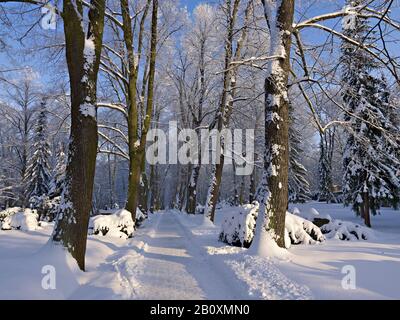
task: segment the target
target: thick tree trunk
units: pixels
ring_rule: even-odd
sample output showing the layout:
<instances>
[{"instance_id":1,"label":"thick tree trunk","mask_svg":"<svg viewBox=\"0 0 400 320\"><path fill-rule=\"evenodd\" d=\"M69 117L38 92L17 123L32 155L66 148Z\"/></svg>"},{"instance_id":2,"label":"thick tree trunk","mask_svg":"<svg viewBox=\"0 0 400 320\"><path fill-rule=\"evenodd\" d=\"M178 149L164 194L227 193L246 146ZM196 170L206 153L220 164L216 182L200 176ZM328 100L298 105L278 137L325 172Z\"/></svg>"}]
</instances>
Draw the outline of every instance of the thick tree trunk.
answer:
<instances>
[{"instance_id":1,"label":"thick tree trunk","mask_svg":"<svg viewBox=\"0 0 400 320\"><path fill-rule=\"evenodd\" d=\"M149 183L146 172L142 170L141 177L139 195L139 204L138 206L140 210L144 213L147 213L148 211L148 205L149 187Z\"/></svg>"},{"instance_id":2,"label":"thick tree trunk","mask_svg":"<svg viewBox=\"0 0 400 320\"><path fill-rule=\"evenodd\" d=\"M92 1L89 13L89 28L87 36L82 28L82 22L83 13L81 1L64 0L63 14L67 61L70 81L71 95L71 133L65 184L62 196L62 201L57 218L55 229L52 237L54 242L61 242L75 258L81 270L85 270L85 253L89 218L92 205L92 197L96 160L97 146L96 95L96 88L102 43L104 24L105 0Z\"/></svg>"},{"instance_id":3,"label":"thick tree trunk","mask_svg":"<svg viewBox=\"0 0 400 320\"><path fill-rule=\"evenodd\" d=\"M275 241L280 247L284 247L284 237L286 210L288 206L288 137L289 115L289 104L287 90L288 79L290 68L291 33L294 13L294 0L272 2L263 1L265 14L270 30L271 41L270 56L278 55L282 57L269 61L269 74L265 81L265 149L263 178L258 190L257 198L260 203L259 214L257 222L256 237L252 245L258 254L267 254L268 246L268 241Z\"/></svg>"},{"instance_id":4,"label":"thick tree trunk","mask_svg":"<svg viewBox=\"0 0 400 320\"><path fill-rule=\"evenodd\" d=\"M157 37L158 9L158 0L153 0L153 5L151 27L150 55L149 71L147 91L146 112L143 122L142 127L139 145L139 147L135 149L139 160L136 170L140 170L138 175L133 176L139 179L134 182L137 186L140 182L142 164L144 163L145 159L146 139L147 133L150 128L153 111L154 90L155 74L156 63L157 45ZM133 196L132 209L132 215L134 222L136 219L136 209L138 205L138 189Z\"/></svg>"},{"instance_id":5,"label":"thick tree trunk","mask_svg":"<svg viewBox=\"0 0 400 320\"><path fill-rule=\"evenodd\" d=\"M152 113L155 70L156 51L157 39L157 26L158 0L153 0L153 7L151 27L150 69L149 71L146 113L143 123L140 137L138 132L139 124L139 114L136 98L137 83L139 66L138 62L140 59L142 47L142 41L144 33L144 21L146 17L149 5L151 0L148 0L140 23L138 56L136 58L133 49L133 39L131 17L129 11L129 2L126 0L121 0L121 7L123 19L124 38L125 44L128 54L130 75L129 78L129 92L128 133L129 145L130 168L128 183L128 192L126 209L131 212L133 221L136 222L136 210L138 206L139 200L140 183L142 170L141 170L145 155L146 134L149 128Z\"/></svg>"}]
</instances>

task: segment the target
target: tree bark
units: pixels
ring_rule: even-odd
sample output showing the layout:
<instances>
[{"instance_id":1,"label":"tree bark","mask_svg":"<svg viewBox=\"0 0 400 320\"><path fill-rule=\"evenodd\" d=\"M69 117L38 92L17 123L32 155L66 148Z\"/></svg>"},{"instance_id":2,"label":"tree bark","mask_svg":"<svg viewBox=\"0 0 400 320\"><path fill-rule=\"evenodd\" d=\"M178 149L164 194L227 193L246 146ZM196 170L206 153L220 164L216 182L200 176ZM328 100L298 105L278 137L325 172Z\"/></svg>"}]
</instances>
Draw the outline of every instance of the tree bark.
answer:
<instances>
[{"instance_id":1,"label":"tree bark","mask_svg":"<svg viewBox=\"0 0 400 320\"><path fill-rule=\"evenodd\" d=\"M370 211L369 195L367 192L363 194L363 203L364 211L363 209L364 217L364 222L367 227L371 228Z\"/></svg>"},{"instance_id":2,"label":"tree bark","mask_svg":"<svg viewBox=\"0 0 400 320\"><path fill-rule=\"evenodd\" d=\"M151 27L150 55L149 70L147 92L146 112L142 127L140 141L140 147L136 150L140 161L136 170L140 171L138 176L139 180L134 183L140 184L140 176L142 171L142 166L145 160L145 155L146 139L147 133L150 128L152 115L153 114L154 94L155 71L156 65L157 41L158 5L158 0L153 0L153 5ZM134 218L134 222L136 219L136 209L138 205L138 191L133 197L132 209L133 209L132 215Z\"/></svg>"},{"instance_id":3,"label":"tree bark","mask_svg":"<svg viewBox=\"0 0 400 320\"><path fill-rule=\"evenodd\" d=\"M140 23L138 42L138 53L136 58L133 47L133 36L131 19L128 0L121 0L121 10L123 18L123 22L124 40L128 55L129 67L129 87L128 104L129 108L128 113L128 124L129 164L128 193L127 198L126 209L131 212L132 218L135 223L136 219L136 210L138 206L138 202L140 187L142 161L144 161L146 136L150 123L153 98L154 77L157 36L157 22L158 0L153 0L152 26L150 56L150 69L148 83L147 110L140 136L139 133L139 112L137 102L137 83L139 71L139 63L141 55L144 32L144 24L150 4L151 0L147 1ZM151 106L149 114L149 105Z\"/></svg>"},{"instance_id":4,"label":"tree bark","mask_svg":"<svg viewBox=\"0 0 400 320\"><path fill-rule=\"evenodd\" d=\"M92 205L92 197L97 151L97 126L95 105L96 101L96 87L101 51L104 25L105 1L101 0L92 1L89 11L89 24L87 36L82 27L83 10L81 1L64 0L63 13L67 61L70 81L71 99L71 128L66 179L59 211L54 232L52 237L54 242L62 243L76 260L81 270L85 270L85 257L87 234L89 218Z\"/></svg>"},{"instance_id":5,"label":"tree bark","mask_svg":"<svg viewBox=\"0 0 400 320\"><path fill-rule=\"evenodd\" d=\"M263 178L258 189L257 198L260 204L257 224L256 237L252 245L256 250L258 254L265 254L265 242L271 239L281 247L285 247L284 237L286 210L288 206L288 160L289 156L288 149L289 106L287 91L288 78L290 69L290 55L292 27L294 12L294 0L277 1L273 3L264 1L265 17L268 23L271 39L270 56L278 55L282 57L269 61L269 73L265 81L265 148Z\"/></svg>"}]
</instances>

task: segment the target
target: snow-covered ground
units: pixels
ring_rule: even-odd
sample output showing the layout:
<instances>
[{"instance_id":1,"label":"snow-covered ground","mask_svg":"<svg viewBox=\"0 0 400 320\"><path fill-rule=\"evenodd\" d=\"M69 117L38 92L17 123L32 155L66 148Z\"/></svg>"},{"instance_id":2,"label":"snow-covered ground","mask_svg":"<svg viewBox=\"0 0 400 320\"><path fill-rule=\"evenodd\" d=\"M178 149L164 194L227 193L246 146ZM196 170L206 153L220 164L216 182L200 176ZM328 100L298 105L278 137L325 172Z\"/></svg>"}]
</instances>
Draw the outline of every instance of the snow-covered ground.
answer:
<instances>
[{"instance_id":1,"label":"snow-covered ground","mask_svg":"<svg viewBox=\"0 0 400 320\"><path fill-rule=\"evenodd\" d=\"M123 239L105 236L89 235L86 260L87 272L81 272L70 257L60 248L48 243L53 225L44 226L34 231L22 231L16 230L0 231L0 299L293 299L367 299L400 298L400 212L384 209L381 216L372 217L372 222L376 235L375 240L361 241L344 241L329 239L322 244L292 246L284 260L280 260L256 257L248 254L246 249L228 246L218 241L219 225L223 216L232 208L223 208L217 212L217 227L204 222L202 215L190 216L175 211L161 212L153 215L137 230L133 239ZM317 203L308 203L303 205L294 205L304 212L314 207L322 214L328 214L334 218L361 223L359 218L340 205ZM343 276L342 267L351 265L356 273L356 289L343 289L342 284ZM56 290L45 290L42 285L49 268L43 270L43 266L53 266L56 273Z\"/></svg>"}]
</instances>

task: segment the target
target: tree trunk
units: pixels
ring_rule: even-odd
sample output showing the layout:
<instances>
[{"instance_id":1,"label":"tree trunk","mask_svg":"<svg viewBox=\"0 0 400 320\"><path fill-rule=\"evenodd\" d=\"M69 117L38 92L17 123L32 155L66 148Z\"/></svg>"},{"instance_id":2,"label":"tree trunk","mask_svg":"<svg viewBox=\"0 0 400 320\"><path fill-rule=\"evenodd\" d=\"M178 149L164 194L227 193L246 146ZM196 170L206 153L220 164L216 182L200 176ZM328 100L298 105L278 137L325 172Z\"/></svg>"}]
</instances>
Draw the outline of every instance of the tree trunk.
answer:
<instances>
[{"instance_id":1,"label":"tree trunk","mask_svg":"<svg viewBox=\"0 0 400 320\"><path fill-rule=\"evenodd\" d=\"M199 175L201 167L201 165L199 164L195 164L192 169L192 170L188 187L188 194L187 205L186 210L188 214L194 214L196 210L197 198L197 187Z\"/></svg>"},{"instance_id":2,"label":"tree trunk","mask_svg":"<svg viewBox=\"0 0 400 320\"><path fill-rule=\"evenodd\" d=\"M124 37L128 53L131 73L129 81L130 93L130 102L128 127L129 131L129 141L130 169L128 183L128 193L126 209L131 212L133 221L136 222L136 210L138 206L138 201L141 176L141 165L144 160L145 154L146 136L150 126L153 105L154 85L157 42L157 26L158 0L153 0L153 6L151 28L150 65L149 70L146 114L143 120L141 135L138 134L139 114L136 99L136 93L138 73L138 66L135 62L135 57L133 51L132 40L133 42L131 19L129 12L129 4L127 0L121 0L121 5L124 24ZM139 37L138 61L140 58L142 43L144 19L147 13L147 9L150 2L149 0L142 18Z\"/></svg>"},{"instance_id":3,"label":"tree trunk","mask_svg":"<svg viewBox=\"0 0 400 320\"><path fill-rule=\"evenodd\" d=\"M241 179L240 187L239 200L239 204L242 205L243 205L244 201L244 197L245 181L245 176L242 176Z\"/></svg>"},{"instance_id":4,"label":"tree trunk","mask_svg":"<svg viewBox=\"0 0 400 320\"><path fill-rule=\"evenodd\" d=\"M233 109L234 99L236 92L236 87L237 67L233 68L231 65L232 60L240 59L242 46L247 36L247 23L252 11L252 1L249 1L245 13L245 23L235 49L235 53L233 53L233 48L234 32L239 8L240 0L235 0L232 9L231 0L226 1L229 14L229 22L225 50L224 84L219 109L216 120L217 124L217 130L221 133L222 129L227 128L229 124L230 119ZM219 155L219 162L213 166L212 175L210 180L210 184L207 197L204 215L214 222L216 205L218 200L224 164L224 152L220 151L225 149L223 138L222 137L217 145L217 158Z\"/></svg>"},{"instance_id":5,"label":"tree trunk","mask_svg":"<svg viewBox=\"0 0 400 320\"><path fill-rule=\"evenodd\" d=\"M249 201L250 205L255 199L256 193L256 169L255 167L250 177L250 181L249 196ZM255 162L259 161L258 160L258 157L256 153L255 155Z\"/></svg>"},{"instance_id":6,"label":"tree trunk","mask_svg":"<svg viewBox=\"0 0 400 320\"><path fill-rule=\"evenodd\" d=\"M143 213L147 213L148 211L148 205L149 187L149 183L145 169L144 168L141 174L140 188L139 191L139 208Z\"/></svg>"},{"instance_id":7,"label":"tree trunk","mask_svg":"<svg viewBox=\"0 0 400 320\"><path fill-rule=\"evenodd\" d=\"M257 224L256 237L252 245L258 254L266 254L265 250L268 250L266 245L270 240L274 241L281 247L285 247L284 237L286 210L288 203L288 160L289 156L288 149L289 105L287 90L288 79L290 68L290 57L291 35L294 11L294 0L278 1L274 3L263 1L267 22L270 30L271 42L269 56L282 56L269 62L269 73L265 81L265 149L263 177L258 190L257 198L260 204Z\"/></svg>"},{"instance_id":8,"label":"tree trunk","mask_svg":"<svg viewBox=\"0 0 400 320\"><path fill-rule=\"evenodd\" d=\"M367 227L371 228L370 213L370 207L369 194L368 193L364 193L363 195L363 199L364 215L364 222Z\"/></svg>"},{"instance_id":9,"label":"tree trunk","mask_svg":"<svg viewBox=\"0 0 400 320\"><path fill-rule=\"evenodd\" d=\"M205 43L205 39L202 39L200 50L200 60L199 64L200 82L200 93L198 109L197 119L194 119L194 126L196 130L198 141L201 141L200 131L199 128L201 124L203 115L203 107L206 94L205 64L205 58L206 52ZM187 201L186 212L190 214L195 214L197 202L197 186L200 172L201 168L201 154L198 149L198 163L193 165L193 167L191 171L191 175L188 187L188 197ZM203 152L203 147L201 147L201 152Z\"/></svg>"},{"instance_id":10,"label":"tree trunk","mask_svg":"<svg viewBox=\"0 0 400 320\"><path fill-rule=\"evenodd\" d=\"M81 270L85 270L85 253L89 218L92 205L92 197L96 160L98 135L97 130L96 111L95 107L97 78L101 52L104 25L105 1L101 0L92 1L89 13L89 28L87 36L82 28L83 9L81 1L64 0L63 15L66 46L66 54L70 81L71 97L71 132L65 183L60 207L53 236L53 241L62 243L76 260Z\"/></svg>"}]
</instances>

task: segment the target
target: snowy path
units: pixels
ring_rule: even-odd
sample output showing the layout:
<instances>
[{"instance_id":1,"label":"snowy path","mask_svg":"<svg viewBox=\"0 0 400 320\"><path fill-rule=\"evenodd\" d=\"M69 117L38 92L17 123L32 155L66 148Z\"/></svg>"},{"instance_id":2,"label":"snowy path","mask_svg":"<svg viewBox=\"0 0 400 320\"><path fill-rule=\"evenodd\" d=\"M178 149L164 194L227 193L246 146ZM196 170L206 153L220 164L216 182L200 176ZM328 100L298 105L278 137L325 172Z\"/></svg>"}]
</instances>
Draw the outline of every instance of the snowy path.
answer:
<instances>
[{"instance_id":1,"label":"snowy path","mask_svg":"<svg viewBox=\"0 0 400 320\"><path fill-rule=\"evenodd\" d=\"M151 222L151 229L140 229L136 237L140 242L132 240L133 248L128 248L111 257L110 262L100 267L105 271L112 265L121 285L121 296L126 299L243 299L248 298L248 293L236 289L231 280L228 282L218 269L212 268L208 260L206 252L202 253L202 249L198 247L196 243L190 240L184 226L183 227L173 212L154 215Z\"/></svg>"},{"instance_id":2,"label":"snowy path","mask_svg":"<svg viewBox=\"0 0 400 320\"><path fill-rule=\"evenodd\" d=\"M296 284L281 273L272 262L245 255L243 249L230 247L217 241L219 229L211 224L202 224L202 217L185 215L171 211L152 215L143 228L139 228L134 238L126 245L107 258L106 262L97 267L93 273L98 275L90 280L73 294L71 298L79 299L111 297L109 293L103 293L93 295L93 287L110 288L112 293L111 298L138 299L169 299L178 300L211 299L229 300L244 299L310 299L308 288Z\"/></svg>"}]
</instances>

